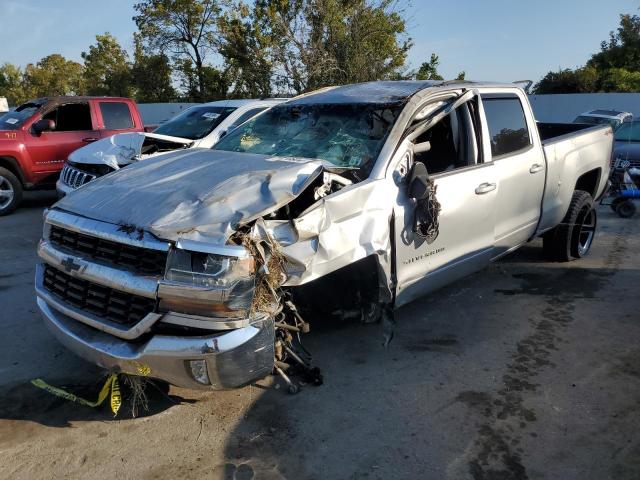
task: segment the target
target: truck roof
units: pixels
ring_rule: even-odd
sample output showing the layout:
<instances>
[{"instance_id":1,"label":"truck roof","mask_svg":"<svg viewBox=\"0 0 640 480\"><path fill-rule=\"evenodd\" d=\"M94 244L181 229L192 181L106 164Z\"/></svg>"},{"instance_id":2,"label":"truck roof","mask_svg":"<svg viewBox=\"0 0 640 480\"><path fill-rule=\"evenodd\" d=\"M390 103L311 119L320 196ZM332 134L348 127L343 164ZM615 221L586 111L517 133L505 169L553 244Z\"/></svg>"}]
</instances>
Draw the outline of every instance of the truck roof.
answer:
<instances>
[{"instance_id":1,"label":"truck roof","mask_svg":"<svg viewBox=\"0 0 640 480\"><path fill-rule=\"evenodd\" d=\"M123 101L134 101L130 98L124 97L102 96L53 96L49 97L42 97L34 99L31 99L23 103L33 103L37 104L54 103L73 103L86 101L90 100L101 99L105 99Z\"/></svg>"},{"instance_id":2,"label":"truck roof","mask_svg":"<svg viewBox=\"0 0 640 480\"><path fill-rule=\"evenodd\" d=\"M326 88L296 97L290 100L287 104L341 104L358 103L387 104L402 103L416 93L427 88L446 86L451 89L477 87L504 87L521 88L517 85L512 84L464 81L404 80L402 81L379 81L360 83Z\"/></svg>"}]
</instances>

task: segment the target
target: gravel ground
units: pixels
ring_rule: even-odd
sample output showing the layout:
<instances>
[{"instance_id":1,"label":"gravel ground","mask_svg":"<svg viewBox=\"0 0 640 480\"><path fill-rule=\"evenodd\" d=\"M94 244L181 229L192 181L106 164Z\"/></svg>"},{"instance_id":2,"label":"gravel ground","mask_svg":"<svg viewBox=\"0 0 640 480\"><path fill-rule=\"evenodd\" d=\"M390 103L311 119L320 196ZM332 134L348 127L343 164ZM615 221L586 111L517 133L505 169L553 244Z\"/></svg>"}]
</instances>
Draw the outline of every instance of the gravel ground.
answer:
<instances>
[{"instance_id":1,"label":"gravel ground","mask_svg":"<svg viewBox=\"0 0 640 480\"><path fill-rule=\"evenodd\" d=\"M325 374L324 386L308 387L296 396L287 395L272 377L242 390L210 393L196 392L160 385L148 387L149 412L135 419L126 411L115 420L106 409L93 409L63 401L31 386L29 380L38 376L91 398L96 397L104 373L65 350L47 332L36 310L33 289L35 250L41 231L41 210L54 200L50 194L31 195L24 206L11 216L0 218L0 323L4 333L0 338L0 479L70 478L101 479L107 478L290 479L640 479L640 275L640 225L637 219L623 220L601 207L599 232L590 258L568 264L546 263L538 241L489 268L399 310L394 341L383 349L381 327L317 319L304 342Z\"/></svg>"}]
</instances>

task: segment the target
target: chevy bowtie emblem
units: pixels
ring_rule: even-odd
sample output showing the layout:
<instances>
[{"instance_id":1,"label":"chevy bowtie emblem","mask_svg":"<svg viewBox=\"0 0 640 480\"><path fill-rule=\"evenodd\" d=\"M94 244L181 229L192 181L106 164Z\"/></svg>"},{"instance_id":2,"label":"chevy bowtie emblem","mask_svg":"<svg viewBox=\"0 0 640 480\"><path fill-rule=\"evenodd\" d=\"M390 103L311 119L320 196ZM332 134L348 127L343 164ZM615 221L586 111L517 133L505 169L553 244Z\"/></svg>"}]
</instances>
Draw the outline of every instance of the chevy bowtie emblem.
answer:
<instances>
[{"instance_id":1,"label":"chevy bowtie emblem","mask_svg":"<svg viewBox=\"0 0 640 480\"><path fill-rule=\"evenodd\" d=\"M76 271L77 271L81 268L80 264L76 263L72 257L67 257L66 259L61 262L61 266L63 266L67 272Z\"/></svg>"}]
</instances>

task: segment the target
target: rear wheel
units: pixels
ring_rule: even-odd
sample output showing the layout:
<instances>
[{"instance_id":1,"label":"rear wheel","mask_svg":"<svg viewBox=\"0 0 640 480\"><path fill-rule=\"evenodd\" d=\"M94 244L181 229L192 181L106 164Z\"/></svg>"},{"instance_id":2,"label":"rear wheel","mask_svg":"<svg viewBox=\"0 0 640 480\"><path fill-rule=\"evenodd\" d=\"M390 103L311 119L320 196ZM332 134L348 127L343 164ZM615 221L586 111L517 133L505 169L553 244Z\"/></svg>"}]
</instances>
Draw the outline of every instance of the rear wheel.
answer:
<instances>
[{"instance_id":1,"label":"rear wheel","mask_svg":"<svg viewBox=\"0 0 640 480\"><path fill-rule=\"evenodd\" d=\"M597 215L593 205L593 199L587 191L575 190L568 211L561 223L543 236L543 246L545 253L550 260L565 262L586 256L591 248L595 234L597 223Z\"/></svg>"},{"instance_id":2,"label":"rear wheel","mask_svg":"<svg viewBox=\"0 0 640 480\"><path fill-rule=\"evenodd\" d=\"M10 171L0 166L0 216L6 215L14 211L22 200L22 185L16 176Z\"/></svg>"},{"instance_id":3,"label":"rear wheel","mask_svg":"<svg viewBox=\"0 0 640 480\"><path fill-rule=\"evenodd\" d=\"M619 202L616 206L615 210L618 215L623 218L629 218L635 215L636 211L636 207L632 200L624 200L626 201Z\"/></svg>"}]
</instances>

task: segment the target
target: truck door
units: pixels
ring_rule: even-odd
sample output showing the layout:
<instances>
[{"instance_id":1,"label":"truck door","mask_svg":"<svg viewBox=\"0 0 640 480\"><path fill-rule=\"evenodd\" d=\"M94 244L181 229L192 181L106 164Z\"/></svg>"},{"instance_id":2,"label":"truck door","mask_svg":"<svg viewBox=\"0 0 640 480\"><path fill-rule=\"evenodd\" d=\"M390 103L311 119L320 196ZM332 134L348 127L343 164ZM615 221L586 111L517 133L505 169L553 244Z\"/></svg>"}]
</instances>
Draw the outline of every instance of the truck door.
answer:
<instances>
[{"instance_id":1,"label":"truck door","mask_svg":"<svg viewBox=\"0 0 640 480\"><path fill-rule=\"evenodd\" d=\"M498 183L494 165L484 162L485 154L483 147L478 97L474 96L470 100L452 109L438 121L414 132L406 138L398 152L394 176L398 189L397 201L394 207L394 245L396 286L396 307L404 304L419 296L434 290L456 279L480 269L488 263L492 255L494 234L494 212ZM424 165L433 184L436 202L440 205L436 225L423 225L417 227L416 210L419 202L409 193L411 173L417 164ZM433 212L439 208L433 204L429 206Z\"/></svg>"},{"instance_id":2,"label":"truck door","mask_svg":"<svg viewBox=\"0 0 640 480\"><path fill-rule=\"evenodd\" d=\"M525 242L534 234L541 211L541 203L545 182L545 160L541 149L534 147L534 138L539 138L531 129L537 128L530 109L524 109L522 99L513 92L482 94L483 107L489 132L492 158L497 174L500 187L496 198L495 257L503 254Z\"/></svg>"},{"instance_id":3,"label":"truck door","mask_svg":"<svg viewBox=\"0 0 640 480\"><path fill-rule=\"evenodd\" d=\"M89 103L85 102L58 105L44 112L41 118L55 121L55 129L51 131L45 131L38 135L32 131L26 132L25 136L27 149L34 165L34 171L39 173L59 171L70 153L86 144L99 138L99 132L94 128L94 124Z\"/></svg>"}]
</instances>

